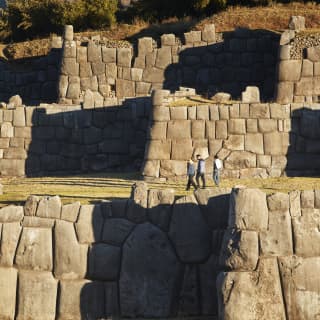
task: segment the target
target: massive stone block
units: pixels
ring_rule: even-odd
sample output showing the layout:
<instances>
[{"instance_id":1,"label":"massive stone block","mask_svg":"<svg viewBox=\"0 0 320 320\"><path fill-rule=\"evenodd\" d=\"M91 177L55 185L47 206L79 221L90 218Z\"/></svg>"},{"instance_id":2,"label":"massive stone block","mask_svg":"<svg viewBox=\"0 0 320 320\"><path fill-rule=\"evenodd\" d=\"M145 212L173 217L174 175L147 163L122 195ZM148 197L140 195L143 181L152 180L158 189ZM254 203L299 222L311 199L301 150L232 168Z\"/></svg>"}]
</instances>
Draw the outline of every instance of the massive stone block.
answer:
<instances>
[{"instance_id":1,"label":"massive stone block","mask_svg":"<svg viewBox=\"0 0 320 320\"><path fill-rule=\"evenodd\" d=\"M57 220L55 225L54 234L55 243L54 252L55 259L54 260L54 272L55 276L64 279L79 279L84 278L87 268L87 246L79 244L77 240L75 232L73 223L64 221Z\"/></svg>"},{"instance_id":2,"label":"massive stone block","mask_svg":"<svg viewBox=\"0 0 320 320\"><path fill-rule=\"evenodd\" d=\"M7 320L14 320L15 318L16 299L17 281L17 270L13 268L0 268L0 318Z\"/></svg>"},{"instance_id":3,"label":"massive stone block","mask_svg":"<svg viewBox=\"0 0 320 320\"><path fill-rule=\"evenodd\" d=\"M226 189L221 188L217 189L197 189L194 193L201 210L205 218L208 225L211 229L225 229L228 224L228 215L229 209L230 193L231 189Z\"/></svg>"},{"instance_id":4,"label":"massive stone block","mask_svg":"<svg viewBox=\"0 0 320 320\"><path fill-rule=\"evenodd\" d=\"M79 216L77 221L75 225L76 232L80 243L90 243L99 242L101 239L102 230L103 226L103 219L100 206L98 205L82 205L80 209Z\"/></svg>"},{"instance_id":5,"label":"massive stone block","mask_svg":"<svg viewBox=\"0 0 320 320\"><path fill-rule=\"evenodd\" d=\"M252 152L258 154L264 154L264 148L263 139L263 135L258 133L247 133L245 136L245 150L249 152Z\"/></svg>"},{"instance_id":6,"label":"massive stone block","mask_svg":"<svg viewBox=\"0 0 320 320\"><path fill-rule=\"evenodd\" d=\"M77 220L80 208L80 202L73 202L75 203L67 204L62 206L61 215L61 219L72 222L74 222Z\"/></svg>"},{"instance_id":7,"label":"massive stone block","mask_svg":"<svg viewBox=\"0 0 320 320\"><path fill-rule=\"evenodd\" d=\"M169 139L182 139L191 138L191 122L188 120L175 120L168 122L167 137Z\"/></svg>"},{"instance_id":8,"label":"massive stone block","mask_svg":"<svg viewBox=\"0 0 320 320\"><path fill-rule=\"evenodd\" d=\"M228 224L229 228L237 228L243 230L255 230L260 231L267 230L268 226L268 209L266 199L266 194L261 191L257 189L233 189L230 200L229 220Z\"/></svg>"},{"instance_id":9,"label":"massive stone block","mask_svg":"<svg viewBox=\"0 0 320 320\"><path fill-rule=\"evenodd\" d=\"M164 69L169 65L172 63L171 47L162 47L157 50L156 64L155 65L157 68Z\"/></svg>"},{"instance_id":10,"label":"massive stone block","mask_svg":"<svg viewBox=\"0 0 320 320\"><path fill-rule=\"evenodd\" d=\"M62 280L60 284L59 306L57 312L57 319L61 320L78 319L86 319L84 318L94 319L105 318L105 312L104 308L105 300L104 284L100 282L93 282L86 280L70 281L66 281Z\"/></svg>"},{"instance_id":11,"label":"massive stone block","mask_svg":"<svg viewBox=\"0 0 320 320\"><path fill-rule=\"evenodd\" d=\"M288 151L288 149L290 145L290 137L288 133L282 132L272 132L264 134L264 150L266 155L286 155Z\"/></svg>"},{"instance_id":12,"label":"massive stone block","mask_svg":"<svg viewBox=\"0 0 320 320\"><path fill-rule=\"evenodd\" d=\"M285 61L280 61L279 66L279 80L282 81L297 81L299 80L301 76L301 72L302 64L301 60L283 60Z\"/></svg>"},{"instance_id":13,"label":"massive stone block","mask_svg":"<svg viewBox=\"0 0 320 320\"><path fill-rule=\"evenodd\" d=\"M21 320L25 319L42 320L54 320L56 315L57 282L53 277L51 273L47 272L23 271L19 271L18 296L19 296L17 312L17 319Z\"/></svg>"},{"instance_id":14,"label":"massive stone block","mask_svg":"<svg viewBox=\"0 0 320 320\"><path fill-rule=\"evenodd\" d=\"M193 154L193 149L192 140L190 139L182 139L178 140L173 140L172 143L172 148L171 159L174 160L187 160L191 158Z\"/></svg>"},{"instance_id":15,"label":"massive stone block","mask_svg":"<svg viewBox=\"0 0 320 320\"><path fill-rule=\"evenodd\" d=\"M303 215L299 217L292 219L293 230L293 234L294 250L295 254L299 256L304 257L320 256L320 248L319 244L320 238L320 230L316 227L319 223L320 219L320 213L318 209L304 209Z\"/></svg>"},{"instance_id":16,"label":"massive stone block","mask_svg":"<svg viewBox=\"0 0 320 320\"><path fill-rule=\"evenodd\" d=\"M308 319L316 319L320 311L320 306L319 302L320 294L319 287L320 289L320 283L318 273L320 266L320 258L318 257L304 259L296 256L290 257L279 257L279 269L280 271L286 308L287 319L293 320Z\"/></svg>"},{"instance_id":17,"label":"massive stone block","mask_svg":"<svg viewBox=\"0 0 320 320\"><path fill-rule=\"evenodd\" d=\"M234 229L230 229L225 232L221 248L219 260L220 265L225 267L231 270L247 271L251 270L255 270L258 262L259 254L259 242L258 233L254 231L238 231Z\"/></svg>"},{"instance_id":18,"label":"massive stone block","mask_svg":"<svg viewBox=\"0 0 320 320\"><path fill-rule=\"evenodd\" d=\"M255 168L256 166L256 155L249 152L243 151L234 151L225 159L224 163L224 167L227 169L238 169L251 168Z\"/></svg>"},{"instance_id":19,"label":"massive stone block","mask_svg":"<svg viewBox=\"0 0 320 320\"><path fill-rule=\"evenodd\" d=\"M171 149L171 145L170 141L164 140L150 140L152 141L148 141L145 150L145 159L152 160L163 160L170 159Z\"/></svg>"},{"instance_id":20,"label":"massive stone block","mask_svg":"<svg viewBox=\"0 0 320 320\"><path fill-rule=\"evenodd\" d=\"M16 223L4 223L2 226L1 240L0 255L0 265L3 266L12 267L16 250L16 249L20 235L21 229L22 229L19 222L14 222Z\"/></svg>"},{"instance_id":21,"label":"massive stone block","mask_svg":"<svg viewBox=\"0 0 320 320\"><path fill-rule=\"evenodd\" d=\"M289 211L285 211L269 211L268 230L260 232L260 241L261 251L262 255L272 255L279 256L292 255L293 253L292 233L291 226L291 219Z\"/></svg>"},{"instance_id":22,"label":"massive stone block","mask_svg":"<svg viewBox=\"0 0 320 320\"><path fill-rule=\"evenodd\" d=\"M165 233L149 223L145 223L136 227L134 231L125 242L123 249L122 263L119 283L120 297L121 316L126 317L169 317L173 312L172 308L176 293L181 266L175 254ZM143 284L143 290L141 290L141 284Z\"/></svg>"},{"instance_id":23,"label":"massive stone block","mask_svg":"<svg viewBox=\"0 0 320 320\"><path fill-rule=\"evenodd\" d=\"M259 262L258 272L238 272L220 273L217 280L219 308L219 318L226 320L234 320L253 319L266 320L273 319L286 320L284 304L282 296L278 267L275 259L264 259Z\"/></svg>"},{"instance_id":24,"label":"massive stone block","mask_svg":"<svg viewBox=\"0 0 320 320\"><path fill-rule=\"evenodd\" d=\"M246 130L245 119L232 119L228 121L228 129L229 133L234 134L245 134L246 132Z\"/></svg>"},{"instance_id":25,"label":"massive stone block","mask_svg":"<svg viewBox=\"0 0 320 320\"><path fill-rule=\"evenodd\" d=\"M167 178L177 176L185 176L186 174L187 163L186 161L174 160L161 160L160 163L160 177L165 177Z\"/></svg>"},{"instance_id":26,"label":"massive stone block","mask_svg":"<svg viewBox=\"0 0 320 320\"><path fill-rule=\"evenodd\" d=\"M52 241L52 230L48 228L30 228L24 227L22 233L15 257L15 263L18 267L22 269L26 269L36 271L52 271L53 263L52 251L53 246Z\"/></svg>"},{"instance_id":27,"label":"massive stone block","mask_svg":"<svg viewBox=\"0 0 320 320\"><path fill-rule=\"evenodd\" d=\"M58 218L59 220L61 213L61 200L59 196L55 196L53 197L43 197L40 201L38 205L37 211L37 215L38 217L49 218Z\"/></svg>"},{"instance_id":28,"label":"massive stone block","mask_svg":"<svg viewBox=\"0 0 320 320\"><path fill-rule=\"evenodd\" d=\"M239 151L244 150L244 141L245 137L242 135L229 135L227 140L224 140L223 147L230 150L237 150Z\"/></svg>"},{"instance_id":29,"label":"massive stone block","mask_svg":"<svg viewBox=\"0 0 320 320\"><path fill-rule=\"evenodd\" d=\"M198 263L206 260L209 255L211 247L210 233L209 228L205 221L194 197L195 196L188 196L180 198L176 201L173 210L171 222L170 224L169 235L174 245L180 260L186 263Z\"/></svg>"},{"instance_id":30,"label":"massive stone block","mask_svg":"<svg viewBox=\"0 0 320 320\"><path fill-rule=\"evenodd\" d=\"M17 222L21 221L23 217L24 212L22 206L16 206L10 205L0 209L0 223L4 223Z\"/></svg>"},{"instance_id":31,"label":"massive stone block","mask_svg":"<svg viewBox=\"0 0 320 320\"><path fill-rule=\"evenodd\" d=\"M174 203L175 193L173 189L168 189L160 190L150 189L148 195L148 215L150 220L153 224L166 231L168 230L171 217L172 209L172 204Z\"/></svg>"},{"instance_id":32,"label":"massive stone block","mask_svg":"<svg viewBox=\"0 0 320 320\"><path fill-rule=\"evenodd\" d=\"M121 248L106 244L100 244L96 244L91 247L89 251L88 260L89 277L94 280L98 280L107 281L117 280L120 270L120 264Z\"/></svg>"},{"instance_id":33,"label":"massive stone block","mask_svg":"<svg viewBox=\"0 0 320 320\"><path fill-rule=\"evenodd\" d=\"M104 225L103 230L102 241L112 245L118 246L122 246L122 245L133 229L135 225L135 224L125 219L115 218L111 218L113 219L106 219Z\"/></svg>"}]
</instances>

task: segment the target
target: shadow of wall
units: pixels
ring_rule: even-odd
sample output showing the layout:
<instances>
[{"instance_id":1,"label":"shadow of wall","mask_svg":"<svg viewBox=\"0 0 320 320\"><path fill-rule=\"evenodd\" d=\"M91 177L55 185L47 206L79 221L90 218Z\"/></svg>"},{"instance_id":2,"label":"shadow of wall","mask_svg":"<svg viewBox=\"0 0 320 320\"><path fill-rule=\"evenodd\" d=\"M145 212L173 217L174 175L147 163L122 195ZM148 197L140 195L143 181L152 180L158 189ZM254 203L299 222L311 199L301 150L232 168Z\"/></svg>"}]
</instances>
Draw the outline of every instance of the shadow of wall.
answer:
<instances>
[{"instance_id":1,"label":"shadow of wall","mask_svg":"<svg viewBox=\"0 0 320 320\"><path fill-rule=\"evenodd\" d=\"M320 146L319 142L320 136L320 110L314 110L310 108L304 107L303 108L294 110L291 114L291 130L289 134L289 146L287 156L287 163L285 171L287 176L293 177L294 176L305 176L314 177L320 175Z\"/></svg>"},{"instance_id":2,"label":"shadow of wall","mask_svg":"<svg viewBox=\"0 0 320 320\"><path fill-rule=\"evenodd\" d=\"M205 190L176 200L172 190L149 190L149 195L143 184L134 190L130 200L116 200L96 206L91 218L92 238L80 235L79 242L84 244L90 242L88 252L88 263L86 276L91 282L82 284L80 292L80 307L81 319L97 319L106 317L117 318L166 318L180 316L193 316L214 317L218 315L218 302L216 284L216 277L225 268L219 264L219 257L224 231L228 223L229 193L217 195L213 190ZM69 290L67 281L63 281L60 295L64 297ZM77 225L85 213L80 211ZM59 310L63 310L64 302L60 300Z\"/></svg>"},{"instance_id":3,"label":"shadow of wall","mask_svg":"<svg viewBox=\"0 0 320 320\"><path fill-rule=\"evenodd\" d=\"M0 101L8 101L9 98L14 95L20 95L24 104L31 105L38 105L42 102L51 103L58 101L58 88L59 72L61 56L61 49L56 49L52 48L47 56L43 56L16 60L12 62L2 59L0 62Z\"/></svg>"},{"instance_id":4,"label":"shadow of wall","mask_svg":"<svg viewBox=\"0 0 320 320\"><path fill-rule=\"evenodd\" d=\"M134 98L126 100L122 106L112 106L95 109L81 109L81 107L65 107L56 105L46 108L38 108L28 109L30 114L31 138L26 148L25 174L28 176L78 172L87 172L111 170L130 171L138 171L142 162L146 140L150 102L149 98Z\"/></svg>"},{"instance_id":5,"label":"shadow of wall","mask_svg":"<svg viewBox=\"0 0 320 320\"><path fill-rule=\"evenodd\" d=\"M237 29L233 32L224 33L222 41L206 46L197 46L193 47L183 46L179 54L178 62L172 64L166 68L165 75L164 88L173 91L177 90L181 86L196 88L198 93L207 94L213 94L217 92L227 92L231 94L234 99L241 97L241 92L244 91L246 86L255 86L259 87L262 100L269 101L274 97L274 90L276 78L276 67L278 59L279 35L271 31L263 30Z\"/></svg>"}]
</instances>

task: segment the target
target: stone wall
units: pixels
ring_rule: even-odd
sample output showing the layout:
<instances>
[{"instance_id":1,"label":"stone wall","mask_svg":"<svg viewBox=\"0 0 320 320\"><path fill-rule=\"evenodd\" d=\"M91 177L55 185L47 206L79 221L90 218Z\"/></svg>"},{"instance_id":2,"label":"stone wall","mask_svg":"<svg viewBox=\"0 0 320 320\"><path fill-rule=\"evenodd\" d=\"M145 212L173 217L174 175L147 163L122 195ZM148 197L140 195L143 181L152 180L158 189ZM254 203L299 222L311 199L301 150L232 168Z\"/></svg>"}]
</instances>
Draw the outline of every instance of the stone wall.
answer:
<instances>
[{"instance_id":1,"label":"stone wall","mask_svg":"<svg viewBox=\"0 0 320 320\"><path fill-rule=\"evenodd\" d=\"M273 98L279 38L279 35L268 31L257 31L242 29L238 29L233 32L223 34L216 34L214 25L206 25L202 31L185 32L183 42L173 34L165 34L161 36L161 42L160 47L150 36L139 39L136 47L126 44L125 47L110 48L107 41L99 37L90 38L83 38L73 35L72 26L67 26L64 40L62 64L60 71L59 98L61 102L70 104L82 102L86 105L101 105L109 103L110 98L118 98L149 95L153 89L165 89L176 90L181 86L191 87L202 93L224 91L231 93L234 97L238 97L247 85L259 86L263 99Z\"/></svg>"},{"instance_id":2,"label":"stone wall","mask_svg":"<svg viewBox=\"0 0 320 320\"><path fill-rule=\"evenodd\" d=\"M223 162L223 176L232 178L253 177L277 177L283 175L306 175L320 173L320 157L318 145L318 140L320 136L319 125L320 108L319 104L293 103L289 104L265 103L255 103L213 104L193 106L169 106L174 100L180 98L165 91L157 91L154 96L153 119L150 125L143 169L144 177L173 179L186 176L186 161L197 154L202 154L206 159L208 177L212 177L213 165L213 159L216 153Z\"/></svg>"},{"instance_id":3,"label":"stone wall","mask_svg":"<svg viewBox=\"0 0 320 320\"><path fill-rule=\"evenodd\" d=\"M317 30L304 32L305 28L303 17L293 17L291 20L291 29L285 30L282 35L280 41L279 57L278 74L276 90L276 100L280 103L289 103L294 102L301 103L305 102L310 103L315 102L319 102L320 90L320 36Z\"/></svg>"},{"instance_id":4,"label":"stone wall","mask_svg":"<svg viewBox=\"0 0 320 320\"><path fill-rule=\"evenodd\" d=\"M230 190L206 189L176 199L173 190L151 190L143 183L137 183L133 188L131 198L91 205L69 204L62 205L59 197L42 197L30 196L24 206L10 206L0 209L1 250L0 265L0 317L7 319L93 319L126 317L139 318L200 317L225 320L250 319L300 319L313 320L319 313L319 279L320 261L318 224L319 220L319 191L294 191L287 194L275 194L267 196L259 190L247 189L234 189L230 195Z\"/></svg>"},{"instance_id":5,"label":"stone wall","mask_svg":"<svg viewBox=\"0 0 320 320\"><path fill-rule=\"evenodd\" d=\"M42 104L38 107L18 107L13 110L0 110L0 176L14 176L33 175L110 170L124 170L139 171L143 157L147 131L150 108L150 98L135 98L124 101L122 105L118 105L96 109L83 110L80 106L46 105Z\"/></svg>"},{"instance_id":6,"label":"stone wall","mask_svg":"<svg viewBox=\"0 0 320 320\"><path fill-rule=\"evenodd\" d=\"M58 84L62 42L61 37L53 37L51 41L51 50L47 56L37 57L10 62L3 59L0 63L0 101L7 101L12 96L18 94L22 97L23 101L31 105L37 105L41 102L56 102L58 99Z\"/></svg>"}]
</instances>

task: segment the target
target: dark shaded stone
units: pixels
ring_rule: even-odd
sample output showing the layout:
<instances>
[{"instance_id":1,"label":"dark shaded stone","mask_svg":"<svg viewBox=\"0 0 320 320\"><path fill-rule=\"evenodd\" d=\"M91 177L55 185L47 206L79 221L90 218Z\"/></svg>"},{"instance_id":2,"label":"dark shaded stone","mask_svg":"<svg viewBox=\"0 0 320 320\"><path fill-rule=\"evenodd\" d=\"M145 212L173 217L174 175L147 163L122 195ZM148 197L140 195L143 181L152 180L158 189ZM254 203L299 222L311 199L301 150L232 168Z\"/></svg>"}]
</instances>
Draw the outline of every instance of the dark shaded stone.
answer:
<instances>
[{"instance_id":1,"label":"dark shaded stone","mask_svg":"<svg viewBox=\"0 0 320 320\"><path fill-rule=\"evenodd\" d=\"M121 316L126 317L168 317L172 315L173 302L175 301L177 293L177 284L179 281L181 266L165 233L149 223L145 223L136 227L124 244L123 249L122 263L119 283L120 297Z\"/></svg>"},{"instance_id":2,"label":"dark shaded stone","mask_svg":"<svg viewBox=\"0 0 320 320\"><path fill-rule=\"evenodd\" d=\"M136 225L131 222L125 219L113 218L115 219L106 219L104 226L102 238L102 241L113 245L120 246L121 246L128 236L134 227Z\"/></svg>"},{"instance_id":3,"label":"dark shaded stone","mask_svg":"<svg viewBox=\"0 0 320 320\"><path fill-rule=\"evenodd\" d=\"M173 208L172 218L169 231L169 235L176 249L179 258L185 263L198 263L206 260L210 254L211 248L211 234L209 228L204 219L198 205L195 200L194 196L186 196L177 200Z\"/></svg>"}]
</instances>

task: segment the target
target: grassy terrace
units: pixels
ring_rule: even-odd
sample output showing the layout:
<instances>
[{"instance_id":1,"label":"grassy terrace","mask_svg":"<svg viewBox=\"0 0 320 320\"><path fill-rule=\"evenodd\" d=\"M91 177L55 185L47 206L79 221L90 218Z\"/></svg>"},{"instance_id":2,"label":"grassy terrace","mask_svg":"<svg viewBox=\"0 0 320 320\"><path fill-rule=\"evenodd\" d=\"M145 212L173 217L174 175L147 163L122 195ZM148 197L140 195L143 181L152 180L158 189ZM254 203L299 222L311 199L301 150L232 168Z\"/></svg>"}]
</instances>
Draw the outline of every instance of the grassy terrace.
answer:
<instances>
[{"instance_id":1,"label":"grassy terrace","mask_svg":"<svg viewBox=\"0 0 320 320\"><path fill-rule=\"evenodd\" d=\"M70 203L74 201L80 201L82 204L95 203L105 199L124 198L129 197L132 184L139 179L139 174L135 173L129 174L104 173L97 174L73 176L30 178L3 178L2 182L4 189L4 194L0 196L0 206L4 206L10 204L23 204L27 197L31 194L42 196L45 195L59 195L62 199L63 203ZM320 178L283 178L257 179L224 179L221 183L221 187L233 187L239 185L255 188L259 188L268 193L277 192L287 192L291 190L297 190L320 189ZM174 188L178 196L185 195L193 191L185 192L185 181L165 183L162 182L149 183L150 188ZM208 184L208 188L214 188L212 179Z\"/></svg>"}]
</instances>

